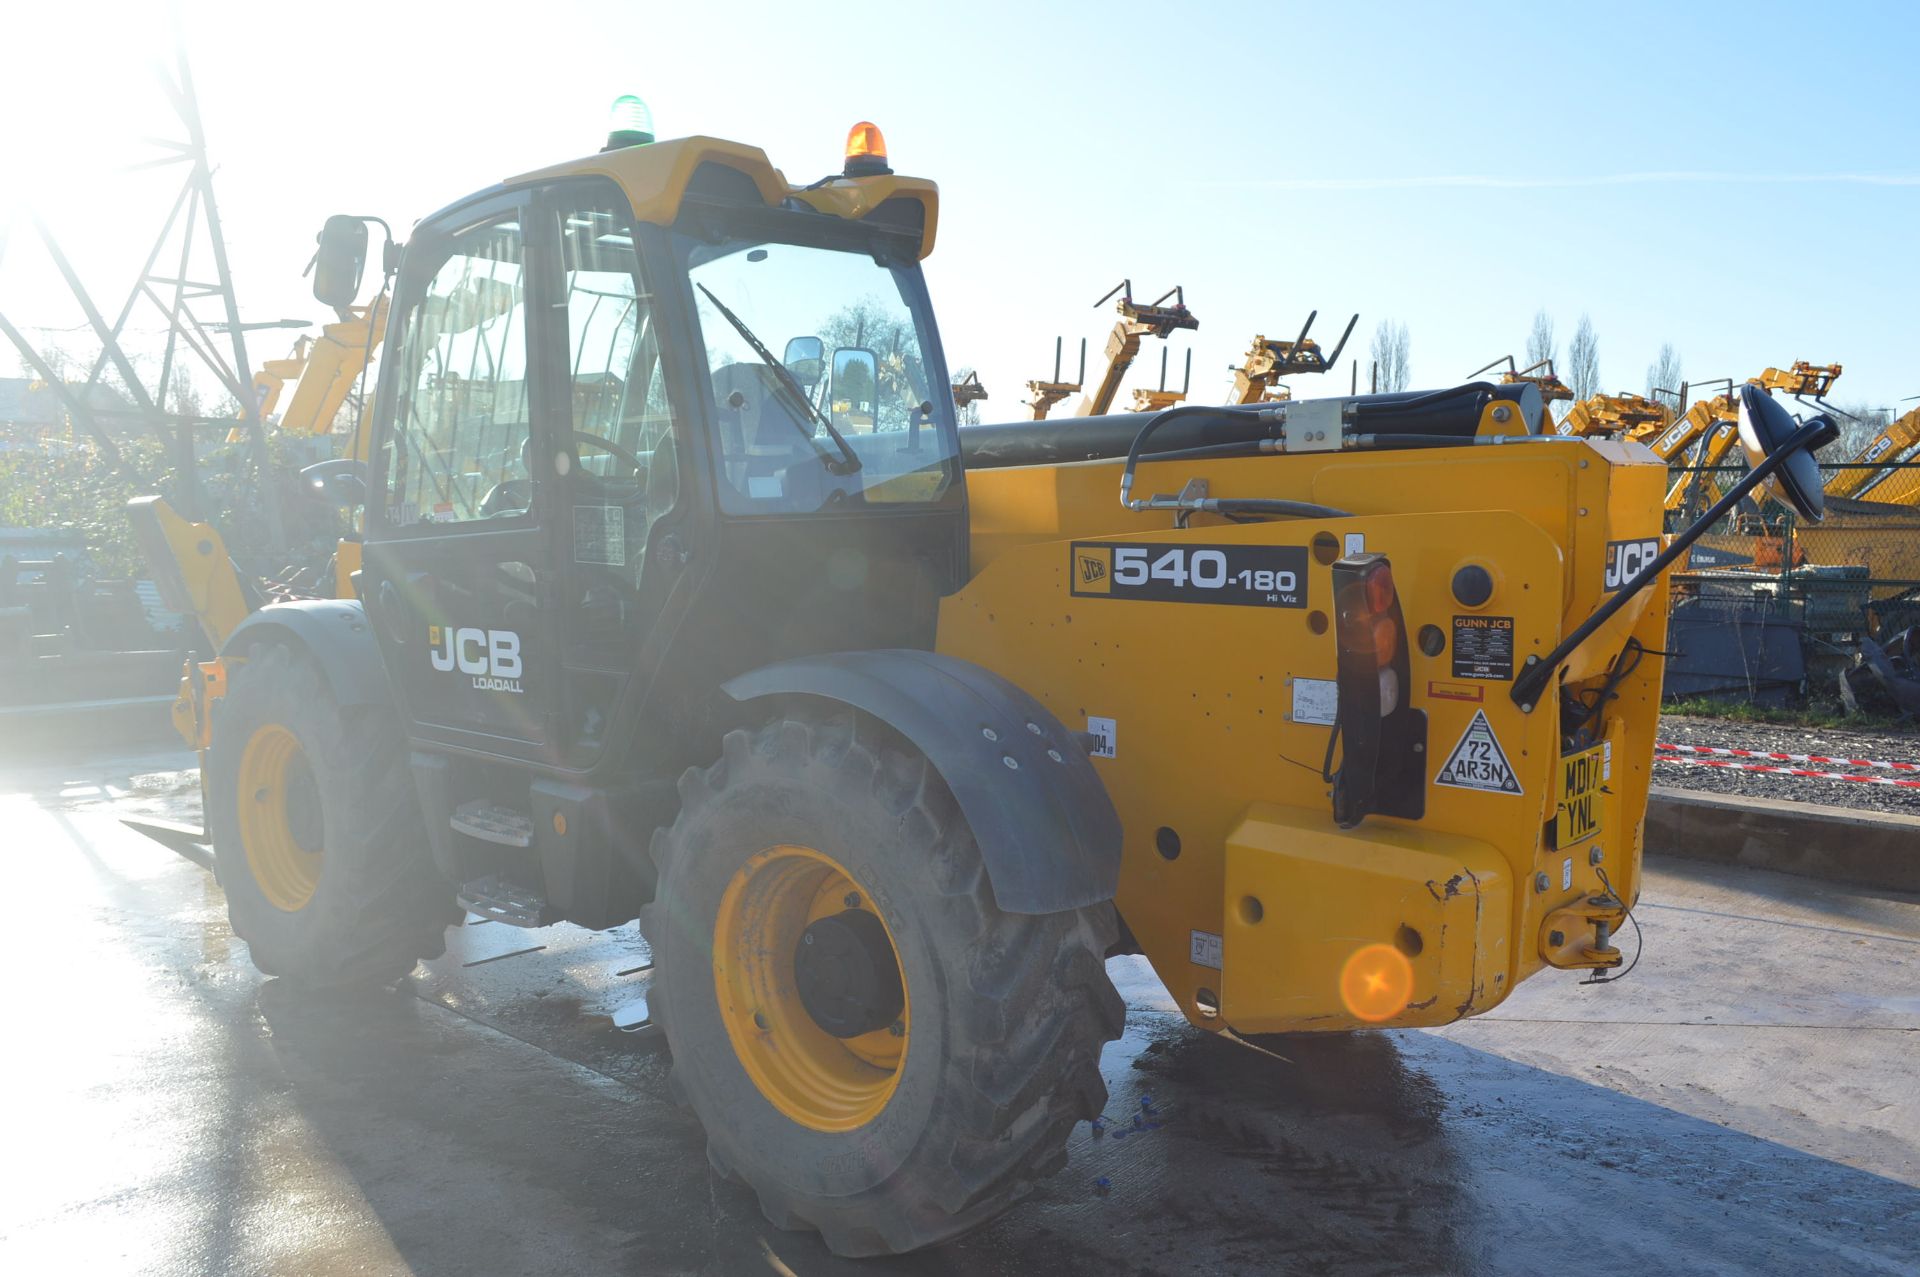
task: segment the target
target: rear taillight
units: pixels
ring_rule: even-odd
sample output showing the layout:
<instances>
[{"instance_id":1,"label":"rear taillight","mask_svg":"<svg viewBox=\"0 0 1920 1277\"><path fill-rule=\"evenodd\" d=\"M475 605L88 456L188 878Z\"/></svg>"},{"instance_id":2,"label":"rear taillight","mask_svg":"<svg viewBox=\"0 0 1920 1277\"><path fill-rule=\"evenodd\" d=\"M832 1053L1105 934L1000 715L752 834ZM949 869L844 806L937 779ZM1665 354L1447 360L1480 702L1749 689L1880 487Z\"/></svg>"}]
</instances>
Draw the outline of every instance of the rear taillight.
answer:
<instances>
[{"instance_id":1,"label":"rear taillight","mask_svg":"<svg viewBox=\"0 0 1920 1277\"><path fill-rule=\"evenodd\" d=\"M1332 565L1336 633L1338 704L1334 734L1340 750L1340 766L1332 770L1334 743L1329 743L1328 778L1333 783L1333 813L1337 824L1348 829L1374 813L1417 819L1424 814L1424 770L1425 716L1410 706L1408 639L1388 558L1374 552L1343 557Z\"/></svg>"}]
</instances>

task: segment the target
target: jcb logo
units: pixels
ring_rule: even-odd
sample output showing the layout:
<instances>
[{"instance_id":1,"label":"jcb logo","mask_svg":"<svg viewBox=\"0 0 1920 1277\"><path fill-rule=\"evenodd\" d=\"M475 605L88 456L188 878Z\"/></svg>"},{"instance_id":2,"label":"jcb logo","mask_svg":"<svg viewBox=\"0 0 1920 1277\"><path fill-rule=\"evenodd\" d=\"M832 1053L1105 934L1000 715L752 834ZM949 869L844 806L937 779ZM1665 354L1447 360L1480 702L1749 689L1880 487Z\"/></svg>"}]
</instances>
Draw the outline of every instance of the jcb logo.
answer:
<instances>
[{"instance_id":1,"label":"jcb logo","mask_svg":"<svg viewBox=\"0 0 1920 1277\"><path fill-rule=\"evenodd\" d=\"M1103 548L1095 550L1082 549L1076 553L1074 560L1076 574L1078 578L1077 593L1110 593L1111 583L1109 576L1111 551Z\"/></svg>"},{"instance_id":2,"label":"jcb logo","mask_svg":"<svg viewBox=\"0 0 1920 1277\"><path fill-rule=\"evenodd\" d=\"M433 625L429 627L429 652L432 668L441 672L458 671L472 677L472 686L478 689L519 693L523 691L519 683L523 673L520 635L513 631Z\"/></svg>"},{"instance_id":3,"label":"jcb logo","mask_svg":"<svg viewBox=\"0 0 1920 1277\"><path fill-rule=\"evenodd\" d=\"M1607 544L1604 580L1604 591L1612 592L1622 587L1650 563L1659 554L1660 544L1658 537L1637 540L1613 542Z\"/></svg>"}]
</instances>

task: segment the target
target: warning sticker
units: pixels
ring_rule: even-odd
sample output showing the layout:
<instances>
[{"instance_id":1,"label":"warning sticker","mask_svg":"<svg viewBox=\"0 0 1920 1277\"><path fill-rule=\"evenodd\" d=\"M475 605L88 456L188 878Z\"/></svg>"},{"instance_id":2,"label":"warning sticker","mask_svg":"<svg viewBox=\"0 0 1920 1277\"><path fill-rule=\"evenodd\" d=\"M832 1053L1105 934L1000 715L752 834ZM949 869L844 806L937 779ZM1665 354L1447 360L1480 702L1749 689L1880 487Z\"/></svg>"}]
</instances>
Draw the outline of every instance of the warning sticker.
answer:
<instances>
[{"instance_id":1,"label":"warning sticker","mask_svg":"<svg viewBox=\"0 0 1920 1277\"><path fill-rule=\"evenodd\" d=\"M1223 939L1221 935L1202 931L1195 929L1190 932L1190 960L1193 964L1212 968L1218 970L1223 968Z\"/></svg>"},{"instance_id":2,"label":"warning sticker","mask_svg":"<svg viewBox=\"0 0 1920 1277\"><path fill-rule=\"evenodd\" d=\"M1476 712L1466 731L1443 763L1434 781L1438 785L1517 795L1524 792L1483 710Z\"/></svg>"},{"instance_id":3,"label":"warning sticker","mask_svg":"<svg viewBox=\"0 0 1920 1277\"><path fill-rule=\"evenodd\" d=\"M1455 615L1452 619L1452 677L1456 679L1486 679L1509 680L1513 677L1514 637L1514 621L1513 617L1465 615Z\"/></svg>"},{"instance_id":4,"label":"warning sticker","mask_svg":"<svg viewBox=\"0 0 1920 1277\"><path fill-rule=\"evenodd\" d=\"M1332 726L1337 722L1338 686L1336 680L1323 680L1296 678L1292 680L1292 722Z\"/></svg>"}]
</instances>

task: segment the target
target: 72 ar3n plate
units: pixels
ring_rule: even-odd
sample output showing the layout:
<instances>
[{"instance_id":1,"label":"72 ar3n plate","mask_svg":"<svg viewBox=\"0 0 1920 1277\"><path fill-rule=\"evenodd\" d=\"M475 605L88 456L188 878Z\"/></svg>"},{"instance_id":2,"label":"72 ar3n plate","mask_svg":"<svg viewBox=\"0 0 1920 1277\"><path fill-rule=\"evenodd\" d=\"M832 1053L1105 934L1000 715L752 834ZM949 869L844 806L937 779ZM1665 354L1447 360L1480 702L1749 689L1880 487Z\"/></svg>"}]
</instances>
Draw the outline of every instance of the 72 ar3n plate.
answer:
<instances>
[{"instance_id":1,"label":"72 ar3n plate","mask_svg":"<svg viewBox=\"0 0 1920 1277\"><path fill-rule=\"evenodd\" d=\"M1074 596L1288 608L1307 607L1307 550L1299 546L1205 545L1128 542L1072 542L1070 549L1071 592Z\"/></svg>"}]
</instances>

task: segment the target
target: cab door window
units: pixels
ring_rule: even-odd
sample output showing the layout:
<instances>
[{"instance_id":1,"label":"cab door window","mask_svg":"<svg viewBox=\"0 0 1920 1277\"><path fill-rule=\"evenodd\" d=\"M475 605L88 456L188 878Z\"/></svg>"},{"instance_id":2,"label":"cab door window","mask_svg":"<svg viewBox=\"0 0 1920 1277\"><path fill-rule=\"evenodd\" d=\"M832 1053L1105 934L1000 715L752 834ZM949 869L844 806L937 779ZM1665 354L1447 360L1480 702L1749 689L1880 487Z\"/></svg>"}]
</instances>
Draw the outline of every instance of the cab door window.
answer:
<instances>
[{"instance_id":1,"label":"cab door window","mask_svg":"<svg viewBox=\"0 0 1920 1277\"><path fill-rule=\"evenodd\" d=\"M517 213L467 229L453 238L450 252L407 317L402 336L398 402L387 462L388 523L399 527L517 518L530 511L534 493L528 466L531 430L524 235Z\"/></svg>"},{"instance_id":2,"label":"cab door window","mask_svg":"<svg viewBox=\"0 0 1920 1277\"><path fill-rule=\"evenodd\" d=\"M628 586L636 588L649 530L674 504L678 494L678 457L665 387L654 295L649 287L625 216L608 206L563 210L560 221L571 401L572 444L578 467L567 483L571 509L572 557L576 563L604 567Z\"/></svg>"}]
</instances>

